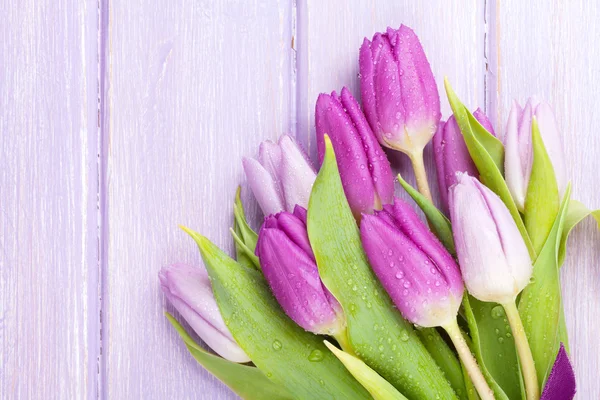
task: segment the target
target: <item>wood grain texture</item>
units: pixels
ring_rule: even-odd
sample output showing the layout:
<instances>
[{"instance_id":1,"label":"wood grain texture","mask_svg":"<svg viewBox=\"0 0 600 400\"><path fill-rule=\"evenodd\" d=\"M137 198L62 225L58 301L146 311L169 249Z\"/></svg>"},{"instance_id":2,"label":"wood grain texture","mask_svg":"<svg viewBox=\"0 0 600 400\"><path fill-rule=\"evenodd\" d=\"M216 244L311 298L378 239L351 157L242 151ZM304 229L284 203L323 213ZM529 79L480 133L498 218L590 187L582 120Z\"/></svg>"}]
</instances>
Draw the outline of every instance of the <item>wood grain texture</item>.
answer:
<instances>
[{"instance_id":1,"label":"wood grain texture","mask_svg":"<svg viewBox=\"0 0 600 400\"><path fill-rule=\"evenodd\" d=\"M309 0L298 4L299 34L298 99L298 137L309 149L312 156L316 160L316 149L314 119L314 106L319 92L339 91L345 85L359 98L358 55L364 37L371 39L375 32L382 32L389 26L397 29L402 24L412 27L420 39L437 80L444 120L451 114L444 90L443 80L446 75L465 104L474 109L479 106L483 109L485 105L484 14L484 2L475 2L475 7L465 7L458 2L436 1L427 2L403 1L378 1L354 0L350 7L346 0L323 1ZM394 169L400 172L413 186L415 181L408 157L398 152L388 151L388 155ZM425 159L433 196L437 198L438 191L431 145L427 145ZM409 198L397 184L397 195Z\"/></svg>"},{"instance_id":2,"label":"wood grain texture","mask_svg":"<svg viewBox=\"0 0 600 400\"><path fill-rule=\"evenodd\" d=\"M0 2L0 11L4 21L0 26L0 54L3 60L0 75L0 399L60 398L65 399L96 398L97 389L97 360L99 349L97 210L97 1L60 0L43 2L25 0L18 3Z\"/></svg>"},{"instance_id":3,"label":"wood grain texture","mask_svg":"<svg viewBox=\"0 0 600 400\"><path fill-rule=\"evenodd\" d=\"M160 291L157 273L162 266L178 261L201 263L198 250L194 243L177 225L182 224L205 234L219 246L231 252L232 244L228 229L232 224L232 207L236 186L244 181L241 164L241 156L254 156L262 139L274 139L289 129L291 107L289 99L291 64L291 8L289 2L237 1L198 1L194 0L149 2L137 1L108 3L105 47L107 93L104 136L106 145L107 247L103 319L105 396L111 399L222 399L234 397L228 389L197 365L163 315L167 303ZM257 209L252 199L250 212L256 223ZM244 188L244 198L250 198Z\"/></svg>"},{"instance_id":4,"label":"wood grain texture","mask_svg":"<svg viewBox=\"0 0 600 400\"><path fill-rule=\"evenodd\" d=\"M491 28L496 30L498 63L493 73L498 96L496 120L505 123L513 98L525 103L527 96L536 94L554 106L558 122L562 132L567 164L573 187L573 197L592 208L600 208L600 192L597 187L597 173L600 169L600 138L598 132L600 114L597 109L597 95L600 91L600 84L597 77L600 72L600 49L597 45L597 38L600 34L600 4L583 0L564 2L504 0L489 3L495 14ZM596 333L600 323L600 235L595 224L589 219L576 228L570 240L566 262L562 270L564 303L571 347L577 376L579 399L599 398L600 394L598 371L600 367L600 336Z\"/></svg>"}]
</instances>

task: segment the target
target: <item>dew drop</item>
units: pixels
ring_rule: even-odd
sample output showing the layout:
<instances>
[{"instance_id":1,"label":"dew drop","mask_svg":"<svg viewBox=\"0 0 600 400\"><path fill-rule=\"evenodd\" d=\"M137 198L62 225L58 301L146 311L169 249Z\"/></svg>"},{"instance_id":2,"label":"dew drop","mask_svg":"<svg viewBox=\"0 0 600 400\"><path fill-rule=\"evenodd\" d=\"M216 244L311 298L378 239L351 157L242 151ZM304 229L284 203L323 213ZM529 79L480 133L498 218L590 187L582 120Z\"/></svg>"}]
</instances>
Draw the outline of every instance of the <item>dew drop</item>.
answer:
<instances>
[{"instance_id":1,"label":"dew drop","mask_svg":"<svg viewBox=\"0 0 600 400\"><path fill-rule=\"evenodd\" d=\"M497 319L503 317L504 313L504 311L501 305L496 305L498 306L493 307L491 311L491 316L493 319Z\"/></svg>"},{"instance_id":2,"label":"dew drop","mask_svg":"<svg viewBox=\"0 0 600 400\"><path fill-rule=\"evenodd\" d=\"M281 350L282 346L281 342L278 340L274 340L272 344L273 349L276 351L277 351Z\"/></svg>"},{"instance_id":3,"label":"dew drop","mask_svg":"<svg viewBox=\"0 0 600 400\"><path fill-rule=\"evenodd\" d=\"M319 362L323 360L324 356L323 352L319 350L316 349L312 351L311 352L308 357L308 360L312 362Z\"/></svg>"}]
</instances>

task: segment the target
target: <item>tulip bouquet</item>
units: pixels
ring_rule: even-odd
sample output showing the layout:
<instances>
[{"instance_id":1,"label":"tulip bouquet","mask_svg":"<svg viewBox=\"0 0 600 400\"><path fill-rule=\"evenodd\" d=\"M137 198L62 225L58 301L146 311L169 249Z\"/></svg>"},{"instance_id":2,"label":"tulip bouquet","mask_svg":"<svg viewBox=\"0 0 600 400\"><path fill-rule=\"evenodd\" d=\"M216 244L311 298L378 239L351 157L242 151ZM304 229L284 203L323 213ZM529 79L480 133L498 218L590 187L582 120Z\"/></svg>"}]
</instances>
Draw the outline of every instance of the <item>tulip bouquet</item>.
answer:
<instances>
[{"instance_id":1,"label":"tulip bouquet","mask_svg":"<svg viewBox=\"0 0 600 400\"><path fill-rule=\"evenodd\" d=\"M549 105L531 98L524 107L514 103L503 135L496 132L481 109L471 113L460 101L446 80L445 90L454 115L442 123L437 85L420 42L410 27L402 26L364 41L359 53L362 108L348 89L319 96L316 103L316 129L319 166L318 172L292 138L283 135L277 143L266 141L260 146L258 158L242 160L248 183L266 218L256 233L248 224L238 190L234 203L232 236L237 250L233 259L200 234L183 227L198 244L205 268L177 264L164 268L159 275L164 293L195 333L218 355L205 351L170 314L166 314L196 360L244 399L571 399L575 393L575 378L569 359L569 344L562 303L559 270L565 258L567 237L574 226L589 214L599 217L571 197L557 125ZM398 175L399 184L424 214L426 222L409 203L394 195L394 175L382 146L405 153L413 165L418 191ZM440 197L433 202L423 161L423 149L432 140Z\"/></svg>"}]
</instances>

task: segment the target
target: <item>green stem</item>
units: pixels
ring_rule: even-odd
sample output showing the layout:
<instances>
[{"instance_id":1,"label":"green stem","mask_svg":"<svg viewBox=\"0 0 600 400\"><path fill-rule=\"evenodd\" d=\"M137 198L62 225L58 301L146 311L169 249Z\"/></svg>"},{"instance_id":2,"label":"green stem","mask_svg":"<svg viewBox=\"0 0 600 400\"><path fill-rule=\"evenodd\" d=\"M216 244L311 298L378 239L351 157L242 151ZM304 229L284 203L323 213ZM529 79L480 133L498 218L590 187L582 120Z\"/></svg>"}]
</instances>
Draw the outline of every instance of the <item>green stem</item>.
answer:
<instances>
[{"instance_id":1,"label":"green stem","mask_svg":"<svg viewBox=\"0 0 600 400\"><path fill-rule=\"evenodd\" d=\"M538 400L540 397L540 393L535 366L532 354L518 310L514 301L506 304L503 304L509 323L511 327L517 350L525 384L526 394L527 400Z\"/></svg>"},{"instance_id":2,"label":"green stem","mask_svg":"<svg viewBox=\"0 0 600 400\"><path fill-rule=\"evenodd\" d=\"M351 355L356 356L356 355L350 343L348 336L348 329L345 327L342 331L336 334L332 335L336 340L340 346L343 351Z\"/></svg>"},{"instance_id":3,"label":"green stem","mask_svg":"<svg viewBox=\"0 0 600 400\"><path fill-rule=\"evenodd\" d=\"M428 180L423 158L423 148L407 154L411 161L413 168L415 176L418 189L420 193L433 203L433 201L428 182Z\"/></svg>"},{"instance_id":4,"label":"green stem","mask_svg":"<svg viewBox=\"0 0 600 400\"><path fill-rule=\"evenodd\" d=\"M461 331L455 319L450 323L442 328L448 333L469 376L479 395L482 400L494 400L493 392L486 381L461 332Z\"/></svg>"}]
</instances>

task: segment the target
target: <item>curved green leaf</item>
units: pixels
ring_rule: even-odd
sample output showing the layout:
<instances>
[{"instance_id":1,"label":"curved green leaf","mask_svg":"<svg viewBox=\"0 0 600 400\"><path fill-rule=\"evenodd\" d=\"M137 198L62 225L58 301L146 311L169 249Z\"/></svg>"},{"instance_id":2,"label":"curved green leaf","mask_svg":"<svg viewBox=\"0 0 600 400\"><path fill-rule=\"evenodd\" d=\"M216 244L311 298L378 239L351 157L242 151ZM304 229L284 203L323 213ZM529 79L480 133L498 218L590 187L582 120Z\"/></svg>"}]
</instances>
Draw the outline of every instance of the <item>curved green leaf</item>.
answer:
<instances>
[{"instance_id":1,"label":"curved green leaf","mask_svg":"<svg viewBox=\"0 0 600 400\"><path fill-rule=\"evenodd\" d=\"M416 335L411 324L403 319L371 270L362 247L357 226L344 194L333 149L330 140L325 136L326 147L324 160L312 190L308 211L308 232L321 277L325 285L342 305L347 318L349 342L355 353L372 368L409 398L420 399L455 399L456 395L431 356Z\"/></svg>"},{"instance_id":2,"label":"curved green leaf","mask_svg":"<svg viewBox=\"0 0 600 400\"><path fill-rule=\"evenodd\" d=\"M536 254L520 214L507 186L502 174L503 154L503 149L501 158L498 146L499 140L494 141L487 136L494 137L482 127L483 133L475 123L476 120L465 106L460 101L445 78L445 85L447 96L457 122L462 133L469 152L480 174L480 178L483 183L500 197L507 207L517 226L527 246L532 259L536 259Z\"/></svg>"},{"instance_id":3,"label":"curved green leaf","mask_svg":"<svg viewBox=\"0 0 600 400\"><path fill-rule=\"evenodd\" d=\"M369 392L372 396L374 400L408 400L399 392L388 382L384 379L361 360L356 357L337 348L329 342L325 341L326 345L330 350L346 367L352 374Z\"/></svg>"},{"instance_id":4,"label":"curved green leaf","mask_svg":"<svg viewBox=\"0 0 600 400\"><path fill-rule=\"evenodd\" d=\"M536 254L540 252L551 230L557 215L559 207L559 198L558 187L554 172L554 168L543 143L536 118L534 117L532 123L532 144L533 158L532 169L525 201L524 222Z\"/></svg>"},{"instance_id":5,"label":"curved green leaf","mask_svg":"<svg viewBox=\"0 0 600 400\"><path fill-rule=\"evenodd\" d=\"M555 220L551 231L534 265L532 281L522 292L518 307L533 356L540 386L542 387L553 364L560 345L560 333L567 334L559 328L562 305L558 263L558 255L564 223L569 205L570 195L570 184L564 196L559 212Z\"/></svg>"},{"instance_id":6,"label":"curved green leaf","mask_svg":"<svg viewBox=\"0 0 600 400\"><path fill-rule=\"evenodd\" d=\"M423 211L428 221L433 232L451 254L455 254L454 242L449 220L433 203L410 185L398 174L397 178L401 185Z\"/></svg>"},{"instance_id":7,"label":"curved green leaf","mask_svg":"<svg viewBox=\"0 0 600 400\"><path fill-rule=\"evenodd\" d=\"M229 257L207 239L194 231L184 228L197 243L212 283L214 295L225 322L236 341L262 372L275 383L283 387L297 399L337 399L341 398L368 399L370 395L352 376L337 358L327 350L320 337L305 331L291 320L283 311L273 296L261 272L253 268L245 267Z\"/></svg>"},{"instance_id":8,"label":"curved green leaf","mask_svg":"<svg viewBox=\"0 0 600 400\"><path fill-rule=\"evenodd\" d=\"M247 400L261 400L265 399L282 400L290 400L294 398L286 390L269 380L258 368L232 362L207 352L194 341L175 318L170 313L165 313L166 317L173 326L183 340L187 348L191 354L202 366L225 384L240 397Z\"/></svg>"},{"instance_id":9,"label":"curved green leaf","mask_svg":"<svg viewBox=\"0 0 600 400\"><path fill-rule=\"evenodd\" d=\"M234 226L231 230L231 234L234 239L236 251L236 259L241 265L258 269L260 269L260 264L258 258L254 253L258 238L257 233L248 225L241 199L241 188L238 186L234 203Z\"/></svg>"},{"instance_id":10,"label":"curved green leaf","mask_svg":"<svg viewBox=\"0 0 600 400\"><path fill-rule=\"evenodd\" d=\"M571 200L569 204L569 208L566 216L559 249L558 263L559 267L564 263L566 252L566 247L568 238L571 231L576 225L588 216L591 215L595 218L598 224L598 229L600 229L600 210L591 211L582 203L576 200Z\"/></svg>"}]
</instances>

